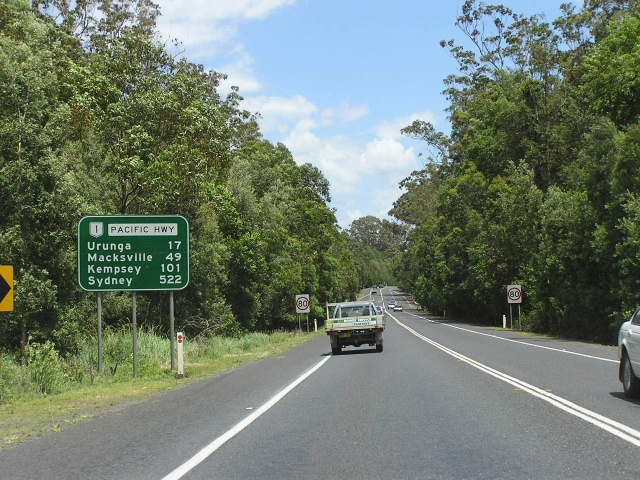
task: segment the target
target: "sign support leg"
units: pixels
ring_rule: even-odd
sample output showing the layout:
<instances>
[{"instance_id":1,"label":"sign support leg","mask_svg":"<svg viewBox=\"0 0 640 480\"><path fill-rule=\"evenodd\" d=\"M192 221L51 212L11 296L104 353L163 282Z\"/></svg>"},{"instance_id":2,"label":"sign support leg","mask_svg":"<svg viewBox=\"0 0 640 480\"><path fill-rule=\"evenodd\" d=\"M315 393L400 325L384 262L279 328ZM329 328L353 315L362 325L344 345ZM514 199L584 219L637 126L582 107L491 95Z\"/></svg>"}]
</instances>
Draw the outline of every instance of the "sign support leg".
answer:
<instances>
[{"instance_id":1,"label":"sign support leg","mask_svg":"<svg viewBox=\"0 0 640 480\"><path fill-rule=\"evenodd\" d=\"M169 296L169 311L170 333L170 341L171 357L170 355L171 361L171 368L172 372L176 368L175 361L175 344L174 321L174 300L173 291L170 291Z\"/></svg>"},{"instance_id":2,"label":"sign support leg","mask_svg":"<svg viewBox=\"0 0 640 480\"><path fill-rule=\"evenodd\" d=\"M132 293L132 321L133 343L133 376L136 377L138 376L138 349L137 326L137 312L136 297L136 293L134 290Z\"/></svg>"},{"instance_id":3,"label":"sign support leg","mask_svg":"<svg viewBox=\"0 0 640 480\"><path fill-rule=\"evenodd\" d=\"M98 291L97 294L98 320L98 374L101 375L103 374L103 339L102 316L102 292Z\"/></svg>"},{"instance_id":4,"label":"sign support leg","mask_svg":"<svg viewBox=\"0 0 640 480\"><path fill-rule=\"evenodd\" d=\"M513 329L513 317L512 308L512 304L509 304L510 310L510 328Z\"/></svg>"}]
</instances>

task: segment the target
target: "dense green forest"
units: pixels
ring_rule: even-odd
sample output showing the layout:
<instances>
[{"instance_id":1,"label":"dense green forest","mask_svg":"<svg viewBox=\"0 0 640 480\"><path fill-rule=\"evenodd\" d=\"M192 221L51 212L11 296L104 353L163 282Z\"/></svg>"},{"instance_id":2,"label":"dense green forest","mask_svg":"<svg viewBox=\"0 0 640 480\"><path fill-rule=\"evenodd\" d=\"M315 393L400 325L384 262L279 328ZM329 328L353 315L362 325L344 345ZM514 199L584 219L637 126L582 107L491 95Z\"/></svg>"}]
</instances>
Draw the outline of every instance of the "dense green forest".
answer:
<instances>
[{"instance_id":1,"label":"dense green forest","mask_svg":"<svg viewBox=\"0 0 640 480\"><path fill-rule=\"evenodd\" d=\"M394 205L393 216L411 226L408 246L395 272L403 288L410 290L421 304L436 312L501 325L501 316L507 313L506 284L522 284L524 293L523 326L529 330L605 342L615 342L617 329L640 301L640 7L635 0L586 0L581 8L565 4L560 17L548 23L542 16L525 17L504 7L467 0L456 23L463 35L461 41L441 41L457 61L460 70L445 80L451 131L445 135L426 122L416 122L402 130L405 135L427 142L425 169L415 172L403 182L404 193Z\"/></svg>"},{"instance_id":2,"label":"dense green forest","mask_svg":"<svg viewBox=\"0 0 640 480\"><path fill-rule=\"evenodd\" d=\"M15 310L0 314L0 347L10 351L22 348L29 342L53 342L60 351L73 354L84 339L96 336L96 294L80 290L77 278L77 224L86 215L182 215L190 221L190 286L176 294L176 324L191 337L204 334L238 335L248 331L292 329L298 325L294 302L296 293L310 293L314 304L313 316L323 317L323 302L353 297L362 286L382 276L375 270L355 268L371 252L352 251L353 239L339 228L330 203L330 186L320 170L309 164L297 165L285 145L274 145L262 137L254 115L242 109L242 99L237 88L224 97L217 92L222 75L168 53L180 46L159 43L155 26L159 8L148 0L122 1L7 0L0 3L0 264L14 266ZM163 333L168 329L168 292L139 293L138 320L142 327ZM131 294L107 293L104 299L104 323L107 330L128 324L131 314Z\"/></svg>"},{"instance_id":3,"label":"dense green forest","mask_svg":"<svg viewBox=\"0 0 640 480\"><path fill-rule=\"evenodd\" d=\"M298 293L309 293L314 301L313 316L322 317L322 303L353 297L362 286L396 283L430 311L497 325L506 312L506 284L524 286L523 325L526 330L612 343L618 326L638 303L640 277L640 198L636 180L640 175L640 6L629 0L586 0L583 6L564 5L562 16L550 22L541 16L525 17L502 6L467 0L456 22L462 38L440 43L458 62L458 71L444 80L451 130L446 134L419 120L402 130L406 136L425 141L424 167L401 182L402 193L390 213L397 223L366 216L342 231L330 206L330 185L316 166L297 164L286 146L263 138L254 114L243 110L241 92L218 93L222 75L171 53L177 46L160 43L154 26L160 10L149 0L120 1L8 0L0 3L0 264L15 266L15 309L0 320L0 348L17 351L29 342L53 341L60 352L74 353L82 341L96 335L96 296L78 287L76 224L86 215L181 215L190 220L191 282L176 298L176 323L191 336L291 329L298 325L292 299ZM138 321L144 326L164 334L168 328L168 292L138 294ZM108 293L103 302L106 329L128 324L132 301L128 293Z\"/></svg>"}]
</instances>

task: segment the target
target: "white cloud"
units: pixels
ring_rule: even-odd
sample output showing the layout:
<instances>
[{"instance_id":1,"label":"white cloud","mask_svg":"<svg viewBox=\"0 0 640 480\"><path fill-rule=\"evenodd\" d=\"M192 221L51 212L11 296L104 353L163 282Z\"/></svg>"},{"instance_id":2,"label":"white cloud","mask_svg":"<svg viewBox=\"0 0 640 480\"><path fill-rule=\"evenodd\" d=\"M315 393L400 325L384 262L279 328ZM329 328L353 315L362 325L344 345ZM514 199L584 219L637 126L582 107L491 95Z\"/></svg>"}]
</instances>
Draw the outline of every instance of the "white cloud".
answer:
<instances>
[{"instance_id":1,"label":"white cloud","mask_svg":"<svg viewBox=\"0 0 640 480\"><path fill-rule=\"evenodd\" d=\"M351 223L356 220L367 215L360 210L356 209L347 209L343 214L340 223L343 228L348 228Z\"/></svg>"},{"instance_id":2,"label":"white cloud","mask_svg":"<svg viewBox=\"0 0 640 480\"><path fill-rule=\"evenodd\" d=\"M415 163L415 155L412 148L407 148L394 138L386 137L377 138L367 144L365 152L363 154L363 159L362 163L385 173L391 172L399 170L406 171L407 168L412 168Z\"/></svg>"},{"instance_id":3,"label":"white cloud","mask_svg":"<svg viewBox=\"0 0 640 480\"><path fill-rule=\"evenodd\" d=\"M310 163L318 167L330 182L332 195L350 194L357 191L355 187L363 177L359 164L361 149L352 139L341 135L330 137L320 138L310 128L314 123L302 120L283 142L292 153L297 164Z\"/></svg>"},{"instance_id":4,"label":"white cloud","mask_svg":"<svg viewBox=\"0 0 640 480\"><path fill-rule=\"evenodd\" d=\"M172 18L174 21L186 23L191 22L206 23L226 21L239 21L266 18L277 9L295 4L297 0L190 0L186 1L166 0L157 0L163 16Z\"/></svg>"},{"instance_id":5,"label":"white cloud","mask_svg":"<svg viewBox=\"0 0 640 480\"><path fill-rule=\"evenodd\" d=\"M216 58L216 65L204 65L227 75L228 79L222 82L219 88L220 93L229 93L232 86L239 86L241 94L261 92L263 86L256 76L253 68L254 60L242 43L238 41L238 27L242 22L265 18L280 8L295 4L295 0L157 0L162 13L157 22L158 30L164 40L177 39L181 45L176 54L185 56L195 62L210 62ZM227 64L219 65L226 60Z\"/></svg>"},{"instance_id":6,"label":"white cloud","mask_svg":"<svg viewBox=\"0 0 640 480\"><path fill-rule=\"evenodd\" d=\"M412 115L399 119L382 123L375 128L376 137L368 142L362 142L353 137L338 135L320 138L316 132L319 126L326 126L327 119L338 117L331 115L324 115L326 111L320 112L323 122L314 122L313 115L318 109L310 102L296 96L288 102L278 98L278 102L266 102L271 108L262 111L273 113L283 119L291 120L295 113L304 117L288 130L285 126L285 122L281 120L279 132L288 132L284 137L283 141L290 149L299 163L309 162L317 165L340 191L353 191L353 187L364 179L383 176L388 178L401 180L418 167L420 163L413 147L407 147L400 142L399 125L408 126L407 119L426 118L433 119L433 115L427 112ZM263 113L262 123L269 124L268 113ZM279 107L283 107L280 113L275 113ZM304 109L297 105L305 105Z\"/></svg>"},{"instance_id":7,"label":"white cloud","mask_svg":"<svg viewBox=\"0 0 640 480\"><path fill-rule=\"evenodd\" d=\"M336 114L347 102L338 107L321 111L308 100L297 97L288 100L282 99L267 101L267 97L260 100L268 108L262 112L269 111L280 119L282 141L290 149L297 163L310 163L318 167L329 181L331 186L332 204L337 210L341 226L346 227L354 220L366 215L372 215L385 218L400 194L399 182L421 166L421 162L413 147L404 145L401 141L400 129L417 119L434 122L435 116L430 112L421 112L381 123L374 128L375 137L367 142L344 135L320 136L319 129L332 121L336 123L350 117ZM304 116L288 130L285 126L286 122L298 116ZM319 123L313 119L317 116L322 117ZM266 114L261 123L269 121ZM366 212L363 207L369 207Z\"/></svg>"},{"instance_id":8,"label":"white cloud","mask_svg":"<svg viewBox=\"0 0 640 480\"><path fill-rule=\"evenodd\" d=\"M342 122L349 123L357 120L369 114L370 112L369 107L365 105L353 106L349 100L344 100L339 106L326 109L322 112L323 121L327 123L331 123L336 119Z\"/></svg>"},{"instance_id":9,"label":"white cloud","mask_svg":"<svg viewBox=\"0 0 640 480\"><path fill-rule=\"evenodd\" d=\"M296 95L290 98L261 96L251 97L246 97L241 107L253 113L260 113L262 118L260 122L262 133L277 132L280 134L285 134L291 130L301 120L306 119L307 129L311 129L314 123L310 121L311 116L317 111L317 106L313 103L301 95Z\"/></svg>"},{"instance_id":10,"label":"white cloud","mask_svg":"<svg viewBox=\"0 0 640 480\"><path fill-rule=\"evenodd\" d=\"M401 129L410 125L416 120L420 120L436 124L436 115L430 111L424 111L415 113L389 121L382 122L377 126L376 131L378 137L385 138L402 138Z\"/></svg>"},{"instance_id":11,"label":"white cloud","mask_svg":"<svg viewBox=\"0 0 640 480\"><path fill-rule=\"evenodd\" d=\"M191 59L200 59L228 51L228 46L233 45L237 37L239 24L246 21L266 18L277 10L295 4L297 0L190 0L186 1L170 0L156 0L161 9L161 15L157 22L158 29L165 39L177 38L185 47L187 56Z\"/></svg>"},{"instance_id":12,"label":"white cloud","mask_svg":"<svg viewBox=\"0 0 640 480\"><path fill-rule=\"evenodd\" d=\"M177 39L184 50L184 54L191 59L197 58L201 59L211 56L216 56L226 51L230 40L237 37L237 24L231 23L211 23L200 21L192 21L180 18L170 18L160 17L158 20L158 29L161 35L165 40L170 39Z\"/></svg>"},{"instance_id":13,"label":"white cloud","mask_svg":"<svg viewBox=\"0 0 640 480\"><path fill-rule=\"evenodd\" d=\"M305 130L315 130L319 128L339 124L351 123L369 114L369 109L366 105L353 106L346 100L336 107L325 108L321 112L316 104L299 94L289 98L263 95L244 97L243 108L253 113L258 113L262 116L260 123L262 132L268 137L271 132L280 135L289 135L295 140L296 133ZM241 94L246 91L241 87Z\"/></svg>"},{"instance_id":14,"label":"white cloud","mask_svg":"<svg viewBox=\"0 0 640 480\"><path fill-rule=\"evenodd\" d=\"M219 68L219 71L227 75L227 80L222 81L218 89L220 93L227 94L231 91L231 86L238 86L241 94L254 93L261 91L263 86L254 73L253 66L254 60L252 56L246 51L242 45L237 45L233 53L234 61L231 63Z\"/></svg>"}]
</instances>

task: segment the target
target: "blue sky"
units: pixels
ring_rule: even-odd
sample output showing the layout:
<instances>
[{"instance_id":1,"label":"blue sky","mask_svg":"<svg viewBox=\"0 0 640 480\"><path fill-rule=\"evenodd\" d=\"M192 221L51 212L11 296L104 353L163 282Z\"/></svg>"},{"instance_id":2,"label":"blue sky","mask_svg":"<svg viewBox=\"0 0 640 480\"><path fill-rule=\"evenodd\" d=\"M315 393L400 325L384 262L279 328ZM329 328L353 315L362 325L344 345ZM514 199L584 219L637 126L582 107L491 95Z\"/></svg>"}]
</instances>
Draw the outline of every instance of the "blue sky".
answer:
<instances>
[{"instance_id":1,"label":"blue sky","mask_svg":"<svg viewBox=\"0 0 640 480\"><path fill-rule=\"evenodd\" d=\"M448 51L439 46L440 40L455 39L459 44L464 42L464 34L454 25L464 0L156 0L163 13L157 25L164 38L176 38L182 43L187 59L230 76L221 89L222 94L235 84L244 98L243 108L261 114L260 125L264 137L273 143L282 142L288 147L297 163L311 163L319 168L330 182L332 201L340 227L347 228L352 221L367 214L386 219L394 201L402 194L398 183L423 165L419 153L425 149L423 143L400 136L400 130L416 119L431 121L439 131L449 132L443 81L448 75L457 73L456 64ZM543 14L549 23L559 16L561 3L582 4L557 0L506 0L486 3L500 3L523 15Z\"/></svg>"}]
</instances>

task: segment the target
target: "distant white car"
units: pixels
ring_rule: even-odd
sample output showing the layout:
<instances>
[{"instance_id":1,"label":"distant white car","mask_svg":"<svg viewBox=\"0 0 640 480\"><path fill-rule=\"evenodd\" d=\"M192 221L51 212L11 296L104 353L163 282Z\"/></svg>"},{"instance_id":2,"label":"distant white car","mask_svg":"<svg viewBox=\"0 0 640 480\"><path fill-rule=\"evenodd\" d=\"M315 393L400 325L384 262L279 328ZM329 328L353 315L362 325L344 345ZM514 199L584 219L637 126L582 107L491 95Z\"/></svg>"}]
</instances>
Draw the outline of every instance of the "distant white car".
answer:
<instances>
[{"instance_id":1,"label":"distant white car","mask_svg":"<svg viewBox=\"0 0 640 480\"><path fill-rule=\"evenodd\" d=\"M393 309L393 308L396 303L396 301L394 300L390 300L388 303L388 307L389 309Z\"/></svg>"}]
</instances>

